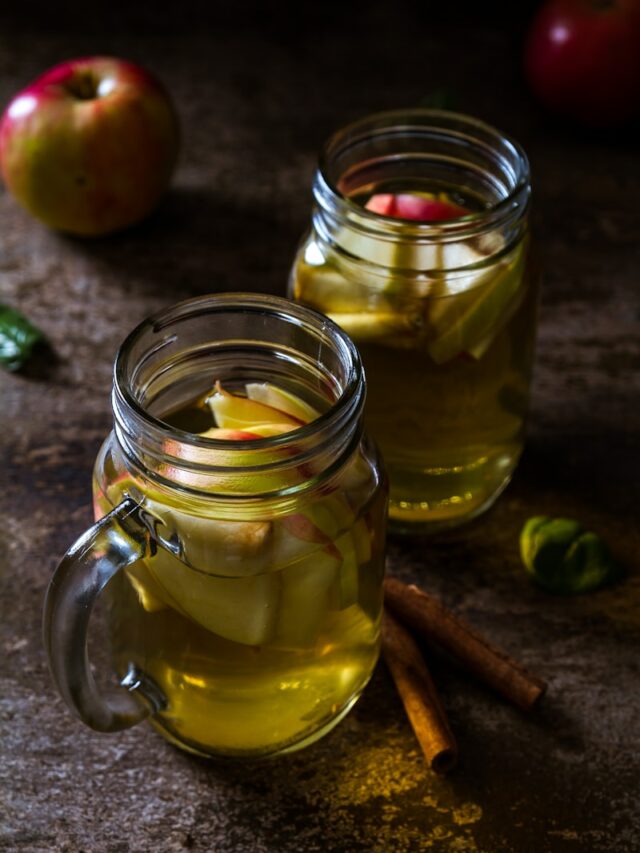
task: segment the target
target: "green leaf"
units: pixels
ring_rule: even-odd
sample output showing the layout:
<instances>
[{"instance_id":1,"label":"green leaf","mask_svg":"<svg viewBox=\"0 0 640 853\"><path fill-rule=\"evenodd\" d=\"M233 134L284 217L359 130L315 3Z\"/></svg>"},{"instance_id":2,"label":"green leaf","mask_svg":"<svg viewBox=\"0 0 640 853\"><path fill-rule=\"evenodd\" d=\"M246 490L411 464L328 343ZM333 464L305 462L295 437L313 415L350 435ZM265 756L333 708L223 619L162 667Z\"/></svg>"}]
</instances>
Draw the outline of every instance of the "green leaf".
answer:
<instances>
[{"instance_id":1,"label":"green leaf","mask_svg":"<svg viewBox=\"0 0 640 853\"><path fill-rule=\"evenodd\" d=\"M592 591L618 579L622 573L621 567L613 558L605 542L595 534L584 530L578 521L571 519L539 516L528 520L521 531L520 540L521 557L527 571L538 584L549 592L557 594L570 594Z\"/></svg>"},{"instance_id":2,"label":"green leaf","mask_svg":"<svg viewBox=\"0 0 640 853\"><path fill-rule=\"evenodd\" d=\"M24 317L20 312L7 306L0 305L0 364L12 371L17 371L28 361L36 345L44 341L44 335Z\"/></svg>"}]
</instances>

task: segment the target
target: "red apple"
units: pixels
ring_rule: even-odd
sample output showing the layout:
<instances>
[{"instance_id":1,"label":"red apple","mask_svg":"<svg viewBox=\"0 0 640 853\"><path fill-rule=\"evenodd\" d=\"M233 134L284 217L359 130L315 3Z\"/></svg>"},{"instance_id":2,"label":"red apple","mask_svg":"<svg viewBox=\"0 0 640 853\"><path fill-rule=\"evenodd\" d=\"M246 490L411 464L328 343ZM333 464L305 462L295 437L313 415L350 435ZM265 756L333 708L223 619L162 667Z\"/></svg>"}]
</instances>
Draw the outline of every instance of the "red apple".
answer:
<instances>
[{"instance_id":1,"label":"red apple","mask_svg":"<svg viewBox=\"0 0 640 853\"><path fill-rule=\"evenodd\" d=\"M593 126L617 125L640 113L640 3L636 0L548 0L541 7L531 25L525 48L525 72L532 90L541 103L551 110Z\"/></svg>"},{"instance_id":2,"label":"red apple","mask_svg":"<svg viewBox=\"0 0 640 853\"><path fill-rule=\"evenodd\" d=\"M153 209L169 183L176 162L179 143L178 121L167 92L151 74L134 64L114 58L94 57L65 62L48 71L11 100L0 120L0 168L8 189L28 212L50 227L78 235L102 235L124 228L141 220Z\"/></svg>"}]
</instances>

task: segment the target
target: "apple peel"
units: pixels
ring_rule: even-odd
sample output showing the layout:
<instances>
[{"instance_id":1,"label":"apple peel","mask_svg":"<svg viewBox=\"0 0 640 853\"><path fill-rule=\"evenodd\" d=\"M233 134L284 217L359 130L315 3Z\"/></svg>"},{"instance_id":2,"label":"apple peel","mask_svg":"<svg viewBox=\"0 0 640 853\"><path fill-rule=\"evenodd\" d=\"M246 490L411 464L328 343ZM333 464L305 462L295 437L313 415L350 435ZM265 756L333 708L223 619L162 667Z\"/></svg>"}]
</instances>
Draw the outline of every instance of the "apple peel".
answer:
<instances>
[{"instance_id":1,"label":"apple peel","mask_svg":"<svg viewBox=\"0 0 640 853\"><path fill-rule=\"evenodd\" d=\"M398 194L375 194L371 196L365 205L365 209L378 214L390 217L425 222L438 222L451 220L467 215L470 211L466 208L452 202L437 197L430 193L402 193Z\"/></svg>"}]
</instances>

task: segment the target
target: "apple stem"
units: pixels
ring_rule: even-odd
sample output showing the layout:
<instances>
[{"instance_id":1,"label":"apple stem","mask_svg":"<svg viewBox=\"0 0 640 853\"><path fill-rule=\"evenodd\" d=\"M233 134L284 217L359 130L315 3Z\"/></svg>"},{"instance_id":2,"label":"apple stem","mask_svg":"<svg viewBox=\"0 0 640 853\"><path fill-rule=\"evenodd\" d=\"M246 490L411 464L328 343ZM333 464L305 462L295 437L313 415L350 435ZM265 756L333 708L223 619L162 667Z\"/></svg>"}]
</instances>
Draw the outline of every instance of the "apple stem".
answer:
<instances>
[{"instance_id":1,"label":"apple stem","mask_svg":"<svg viewBox=\"0 0 640 853\"><path fill-rule=\"evenodd\" d=\"M97 96L98 83L93 72L87 68L76 72L70 81L66 85L67 90L75 97L80 100L92 100Z\"/></svg>"}]
</instances>

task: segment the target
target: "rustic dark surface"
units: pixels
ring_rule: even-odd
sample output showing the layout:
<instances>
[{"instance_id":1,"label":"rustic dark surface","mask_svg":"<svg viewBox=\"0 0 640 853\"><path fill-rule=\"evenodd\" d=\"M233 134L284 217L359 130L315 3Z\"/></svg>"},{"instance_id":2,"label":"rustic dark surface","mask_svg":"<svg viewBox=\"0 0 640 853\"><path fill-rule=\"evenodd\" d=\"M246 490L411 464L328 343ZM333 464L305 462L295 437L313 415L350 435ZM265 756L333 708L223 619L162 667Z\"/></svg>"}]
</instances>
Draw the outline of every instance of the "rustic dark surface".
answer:
<instances>
[{"instance_id":1,"label":"rustic dark surface","mask_svg":"<svg viewBox=\"0 0 640 853\"><path fill-rule=\"evenodd\" d=\"M23 851L234 851L459 851L525 853L640 850L640 728L639 436L640 430L638 132L618 137L560 126L532 104L519 73L519 25L452 13L438 22L415 17L412 4L357 4L339 14L319 9L298 35L299 19L242 6L218 19L197 6L191 19L132 4L57 18L54 5L47 6L46 30L13 17L0 26L0 103L54 62L76 55L114 52L159 71L177 101L184 135L181 163L171 193L143 226L107 240L80 242L51 233L24 214L4 190L0 190L0 301L19 307L47 333L58 358L23 375L0 374L0 733L0 850ZM90 521L90 471L97 448L110 426L109 393L112 358L125 332L152 311L193 294L236 289L283 293L291 256L309 215L309 188L317 150L332 128L374 110L416 104L432 89L445 86L457 94L459 105L518 137L532 157L538 231L546 268L528 448L513 483L488 516L448 539L390 544L390 568L406 579L418 580L551 684L540 710L526 717L436 659L432 666L460 744L460 766L444 779L427 771L388 676L381 666L352 714L322 742L286 760L254 766L218 766L183 755L145 726L114 736L95 735L73 719L52 689L40 641L43 593L58 557ZM523 573L517 550L518 531L528 515L571 514L606 537L629 572L613 589L577 598L552 598L533 587Z\"/></svg>"}]
</instances>

